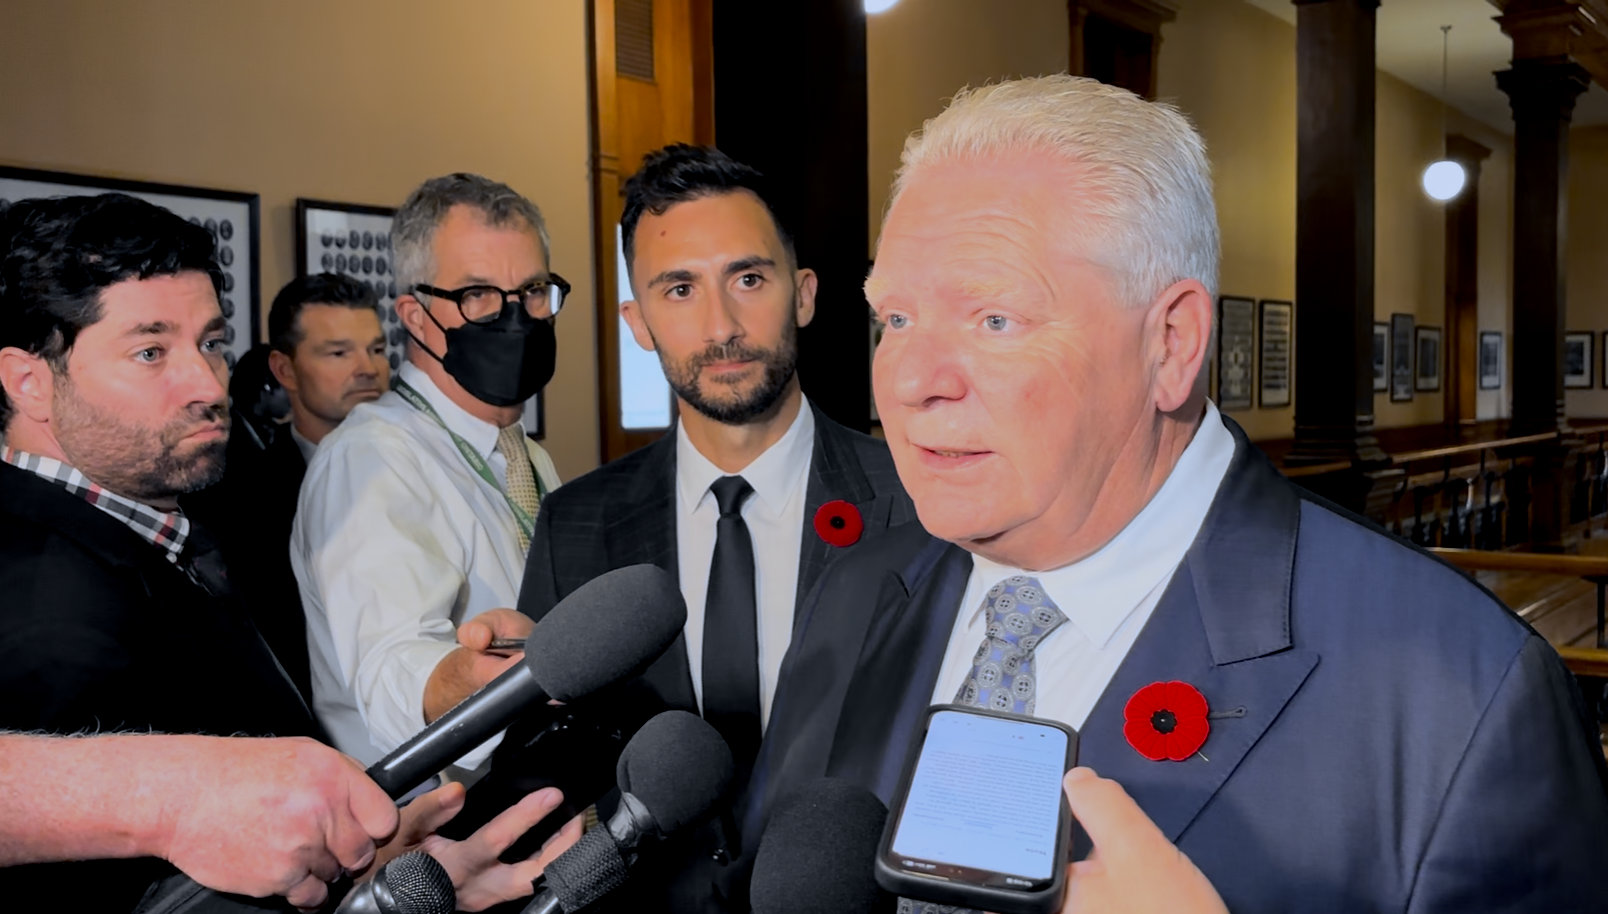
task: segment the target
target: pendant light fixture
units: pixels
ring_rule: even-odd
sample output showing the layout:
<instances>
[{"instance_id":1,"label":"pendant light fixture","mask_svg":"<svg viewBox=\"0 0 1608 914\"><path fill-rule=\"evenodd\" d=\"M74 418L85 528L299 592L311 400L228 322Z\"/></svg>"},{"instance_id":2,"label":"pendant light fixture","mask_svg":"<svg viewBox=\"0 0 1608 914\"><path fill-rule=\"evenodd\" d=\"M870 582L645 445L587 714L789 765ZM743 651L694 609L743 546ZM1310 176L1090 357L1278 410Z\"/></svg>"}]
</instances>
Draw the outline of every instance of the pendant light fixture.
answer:
<instances>
[{"instance_id":1,"label":"pendant light fixture","mask_svg":"<svg viewBox=\"0 0 1608 914\"><path fill-rule=\"evenodd\" d=\"M1447 103L1449 31L1452 25L1442 25L1441 29L1443 36L1443 61L1441 103L1441 158L1424 169L1422 177L1422 186L1427 195L1437 202L1447 202L1458 196L1464 188L1467 180L1467 174L1462 164L1449 158L1446 151L1447 143L1446 115Z\"/></svg>"}]
</instances>

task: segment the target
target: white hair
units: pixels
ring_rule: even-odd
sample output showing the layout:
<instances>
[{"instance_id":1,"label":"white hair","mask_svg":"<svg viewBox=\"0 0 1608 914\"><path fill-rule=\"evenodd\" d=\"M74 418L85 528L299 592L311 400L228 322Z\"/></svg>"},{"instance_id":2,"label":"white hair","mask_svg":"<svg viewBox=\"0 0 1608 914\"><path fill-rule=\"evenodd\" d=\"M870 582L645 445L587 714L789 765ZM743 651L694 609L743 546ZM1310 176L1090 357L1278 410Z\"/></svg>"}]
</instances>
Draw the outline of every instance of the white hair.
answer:
<instances>
[{"instance_id":1,"label":"white hair","mask_svg":"<svg viewBox=\"0 0 1608 914\"><path fill-rule=\"evenodd\" d=\"M1100 223L1083 235L1084 255L1114 272L1120 301L1135 307L1146 305L1171 284L1186 279L1199 280L1214 299L1216 294L1220 243L1205 143L1186 117L1171 105L1147 102L1130 92L1089 79L1059 74L962 89L942 112L906 141L892 193L890 207L914 173L931 164L1026 150L1060 156L1086 175L1078 188L1083 210Z\"/></svg>"}]
</instances>

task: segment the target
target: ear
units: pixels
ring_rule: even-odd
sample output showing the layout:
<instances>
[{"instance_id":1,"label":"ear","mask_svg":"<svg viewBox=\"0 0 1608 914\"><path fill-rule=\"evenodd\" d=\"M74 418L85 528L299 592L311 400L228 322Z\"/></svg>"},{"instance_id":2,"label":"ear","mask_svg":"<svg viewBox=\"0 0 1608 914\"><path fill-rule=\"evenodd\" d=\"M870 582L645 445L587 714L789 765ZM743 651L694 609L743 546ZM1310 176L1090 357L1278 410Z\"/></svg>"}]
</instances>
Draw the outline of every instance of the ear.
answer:
<instances>
[{"instance_id":1,"label":"ear","mask_svg":"<svg viewBox=\"0 0 1608 914\"><path fill-rule=\"evenodd\" d=\"M1153 390L1157 409L1164 413L1174 412L1189 404L1198 390L1204 395L1202 376L1209 350L1214 309L1211 296L1198 280L1184 280L1170 286L1152 305L1146 323L1147 333L1150 338L1147 348L1153 359Z\"/></svg>"},{"instance_id":2,"label":"ear","mask_svg":"<svg viewBox=\"0 0 1608 914\"><path fill-rule=\"evenodd\" d=\"M296 380L290 357L277 350L271 350L268 355L268 366L271 373L284 390L293 394L297 392Z\"/></svg>"},{"instance_id":3,"label":"ear","mask_svg":"<svg viewBox=\"0 0 1608 914\"><path fill-rule=\"evenodd\" d=\"M798 269L795 274L796 299L797 303L796 325L801 328L807 326L813 318L815 307L815 299L818 283L817 274L811 269Z\"/></svg>"},{"instance_id":4,"label":"ear","mask_svg":"<svg viewBox=\"0 0 1608 914\"><path fill-rule=\"evenodd\" d=\"M36 423L47 423L51 418L55 375L44 358L15 347L0 348L0 383L12 408L19 414Z\"/></svg>"},{"instance_id":5,"label":"ear","mask_svg":"<svg viewBox=\"0 0 1608 914\"><path fill-rule=\"evenodd\" d=\"M397 297L394 306L399 319L407 330L411 331L413 336L417 338L423 338L426 323L429 319L425 313L425 307L412 293L405 293Z\"/></svg>"},{"instance_id":6,"label":"ear","mask_svg":"<svg viewBox=\"0 0 1608 914\"><path fill-rule=\"evenodd\" d=\"M656 350L656 346L652 336L641 313L640 305L634 298L620 302L620 313L628 325L636 342L643 350L651 352Z\"/></svg>"}]
</instances>

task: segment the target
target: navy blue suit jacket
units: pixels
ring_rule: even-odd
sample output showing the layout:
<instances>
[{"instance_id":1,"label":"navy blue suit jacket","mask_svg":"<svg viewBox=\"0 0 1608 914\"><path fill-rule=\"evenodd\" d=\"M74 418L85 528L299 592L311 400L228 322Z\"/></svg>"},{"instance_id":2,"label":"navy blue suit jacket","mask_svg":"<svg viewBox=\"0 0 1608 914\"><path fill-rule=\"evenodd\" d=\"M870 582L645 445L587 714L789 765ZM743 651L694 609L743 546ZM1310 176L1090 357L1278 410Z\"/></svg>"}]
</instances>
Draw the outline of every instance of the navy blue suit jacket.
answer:
<instances>
[{"instance_id":1,"label":"navy blue suit jacket","mask_svg":"<svg viewBox=\"0 0 1608 914\"><path fill-rule=\"evenodd\" d=\"M1491 595L1459 572L1296 488L1272 468L1231 420L1224 420L1236 439L1235 457L1201 529L1142 633L1081 729L1080 762L1121 783L1164 833L1197 863L1236 914L1255 912L1608 911L1608 791L1601 751L1570 677L1549 645ZM927 707L971 565L969 554L911 525L831 568L801 613L743 815L744 847L751 850L778 795L823 775L850 778L890 800L912 737ZM1215 720L1201 754L1182 762L1147 761L1124 741L1122 711L1127 698L1149 682L1178 679L1199 687L1214 710L1245 708L1244 717Z\"/></svg>"}]
</instances>

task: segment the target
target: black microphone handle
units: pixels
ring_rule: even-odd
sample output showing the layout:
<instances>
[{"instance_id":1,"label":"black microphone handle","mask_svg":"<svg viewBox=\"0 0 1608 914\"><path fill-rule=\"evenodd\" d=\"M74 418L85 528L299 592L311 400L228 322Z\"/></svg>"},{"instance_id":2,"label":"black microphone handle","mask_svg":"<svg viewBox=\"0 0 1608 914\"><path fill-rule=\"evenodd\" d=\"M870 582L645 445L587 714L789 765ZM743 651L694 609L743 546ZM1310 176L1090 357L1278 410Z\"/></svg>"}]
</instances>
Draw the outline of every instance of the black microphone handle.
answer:
<instances>
[{"instance_id":1,"label":"black microphone handle","mask_svg":"<svg viewBox=\"0 0 1608 914\"><path fill-rule=\"evenodd\" d=\"M607 822L585 834L578 843L553 860L547 868L536 896L520 914L573 914L613 891L623 884L638 855L638 850L644 842L662 837L651 813L632 793L625 792L620 795L619 806Z\"/></svg>"},{"instance_id":2,"label":"black microphone handle","mask_svg":"<svg viewBox=\"0 0 1608 914\"><path fill-rule=\"evenodd\" d=\"M402 797L463 755L502 730L530 705L547 700L547 696L525 663L519 663L488 683L368 769L366 774L393 799Z\"/></svg>"}]
</instances>

